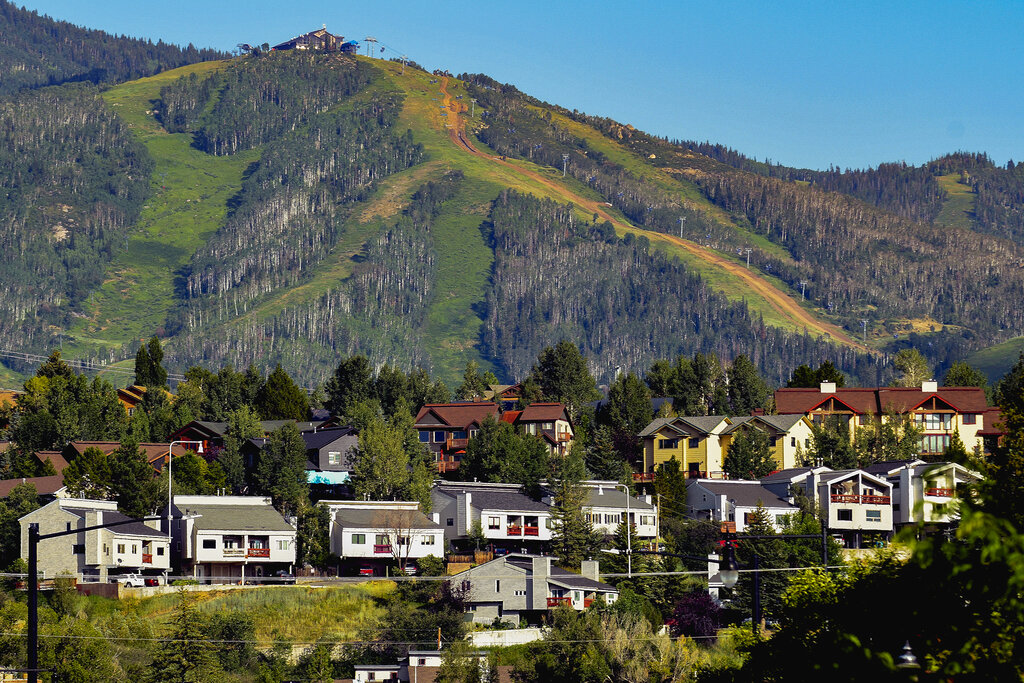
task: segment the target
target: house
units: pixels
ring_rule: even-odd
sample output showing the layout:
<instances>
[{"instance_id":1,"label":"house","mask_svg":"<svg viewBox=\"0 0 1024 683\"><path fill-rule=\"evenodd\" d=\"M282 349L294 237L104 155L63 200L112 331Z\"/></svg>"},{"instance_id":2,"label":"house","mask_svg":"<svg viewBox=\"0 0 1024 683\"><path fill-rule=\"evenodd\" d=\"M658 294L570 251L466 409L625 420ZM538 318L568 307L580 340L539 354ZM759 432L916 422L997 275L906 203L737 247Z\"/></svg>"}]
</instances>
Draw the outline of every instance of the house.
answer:
<instances>
[{"instance_id":1,"label":"house","mask_svg":"<svg viewBox=\"0 0 1024 683\"><path fill-rule=\"evenodd\" d=\"M319 501L330 513L330 542L331 552L351 564L358 564L360 569L369 568L382 575L385 565L397 565L401 569L411 568L421 559L430 555L442 557L445 549L443 528L435 519L429 518L420 511L418 502L392 501Z\"/></svg>"},{"instance_id":2,"label":"house","mask_svg":"<svg viewBox=\"0 0 1024 683\"><path fill-rule=\"evenodd\" d=\"M461 581L461 586L467 593L466 603L473 624L490 624L496 619L517 623L522 619L538 624L548 611L563 605L581 611L590 606L594 600L599 598L610 604L618 598L618 589L599 581L599 566L597 561L584 561L578 574L554 566L551 557L520 554L509 554L484 563L455 575L452 582Z\"/></svg>"},{"instance_id":3,"label":"house","mask_svg":"<svg viewBox=\"0 0 1024 683\"><path fill-rule=\"evenodd\" d=\"M344 43L344 36L334 35L326 31L326 25L321 29L315 30L295 37L273 46L271 50L311 50L330 51L338 49Z\"/></svg>"},{"instance_id":4,"label":"house","mask_svg":"<svg viewBox=\"0 0 1024 683\"><path fill-rule=\"evenodd\" d=\"M42 464L49 462L57 475L62 475L64 470L68 466L68 462L64 457L60 451L37 451L34 455L38 461Z\"/></svg>"},{"instance_id":5,"label":"house","mask_svg":"<svg viewBox=\"0 0 1024 683\"><path fill-rule=\"evenodd\" d=\"M39 571L48 578L64 572L78 576L81 580L107 582L109 573L136 572L154 574L168 571L170 567L170 543L166 533L158 528L159 522L130 522L122 525L43 540L36 546ZM116 501L60 498L20 518L21 532L21 557L28 558L28 524L38 522L40 534L72 530L106 523L132 520L116 510Z\"/></svg>"},{"instance_id":6,"label":"house","mask_svg":"<svg viewBox=\"0 0 1024 683\"><path fill-rule=\"evenodd\" d=\"M477 522L488 545L505 550L542 549L552 539L550 505L529 497L518 484L436 481L431 493L433 509L438 515L446 540L462 547L469 547L469 534Z\"/></svg>"},{"instance_id":7,"label":"house","mask_svg":"<svg viewBox=\"0 0 1024 683\"><path fill-rule=\"evenodd\" d=\"M959 464L950 462L926 463L920 459L900 462L878 463L864 469L868 472L884 478L892 485L892 504L893 522L896 529L909 524L924 523L930 526L947 528L959 519L958 506L963 486L980 481L980 475Z\"/></svg>"},{"instance_id":8,"label":"house","mask_svg":"<svg viewBox=\"0 0 1024 683\"><path fill-rule=\"evenodd\" d=\"M728 418L730 423L721 433L720 440L723 461L728 452L728 447L739 432L755 428L767 435L769 442L769 451L779 470L797 467L797 450L805 451L810 445L812 435L811 422L806 416L795 414L790 415L756 415Z\"/></svg>"},{"instance_id":9,"label":"house","mask_svg":"<svg viewBox=\"0 0 1024 683\"><path fill-rule=\"evenodd\" d=\"M497 420L499 416L499 409L496 404L488 402L458 402L441 404L426 404L419 411L415 419L414 428L418 431L419 439L432 453L439 472L443 473L457 468L468 444L468 439L475 435L487 417Z\"/></svg>"},{"instance_id":10,"label":"house","mask_svg":"<svg viewBox=\"0 0 1024 683\"><path fill-rule=\"evenodd\" d=\"M307 480L310 484L331 487L347 484L358 444L359 436L353 427L332 427L301 432L301 436L305 442L307 459L306 466ZM243 455L247 469L255 469L259 451L263 449L270 440L266 437L250 439L243 447Z\"/></svg>"},{"instance_id":11,"label":"house","mask_svg":"<svg viewBox=\"0 0 1024 683\"><path fill-rule=\"evenodd\" d=\"M798 512L799 508L791 502L781 498L770 490L762 486L760 481L693 479L687 485L687 505L694 518L712 520L718 522L734 522L736 533L742 533L750 523L754 512L760 505L765 508L776 531L782 531L788 516Z\"/></svg>"},{"instance_id":12,"label":"house","mask_svg":"<svg viewBox=\"0 0 1024 683\"><path fill-rule=\"evenodd\" d=\"M883 476L861 469L835 470L819 466L796 468L775 473L760 481L765 488L794 503L797 496L805 496L808 504L816 506L825 520L828 528L834 535L840 536L847 547L861 548L866 536L890 538L893 530L892 484ZM887 463L879 463L882 468L889 467Z\"/></svg>"},{"instance_id":13,"label":"house","mask_svg":"<svg viewBox=\"0 0 1024 683\"><path fill-rule=\"evenodd\" d=\"M175 560L180 566L180 571L207 583L233 582L270 575L279 570L291 571L296 559L296 529L274 509L269 498L254 496L175 496L173 500L173 533Z\"/></svg>"},{"instance_id":14,"label":"house","mask_svg":"<svg viewBox=\"0 0 1024 683\"><path fill-rule=\"evenodd\" d=\"M0 498L7 498L16 487L26 483L30 484L35 488L38 495L45 498L68 498L61 474L38 477L28 477L0 480Z\"/></svg>"},{"instance_id":15,"label":"house","mask_svg":"<svg viewBox=\"0 0 1024 683\"><path fill-rule=\"evenodd\" d=\"M543 440L551 453L564 456L568 454L573 442L573 428L566 407L561 402L534 402L521 411L506 411L500 419L514 425L520 432L537 436Z\"/></svg>"},{"instance_id":16,"label":"house","mask_svg":"<svg viewBox=\"0 0 1024 683\"><path fill-rule=\"evenodd\" d=\"M117 393L118 399L129 416L132 416L137 408L143 402L146 390L146 387L138 384L132 384L127 387L117 389Z\"/></svg>"},{"instance_id":17,"label":"house","mask_svg":"<svg viewBox=\"0 0 1024 683\"><path fill-rule=\"evenodd\" d=\"M522 383L518 383L510 385L489 385L487 390L483 394L483 400L499 404L503 411L514 410L518 404L522 394Z\"/></svg>"},{"instance_id":18,"label":"house","mask_svg":"<svg viewBox=\"0 0 1024 683\"><path fill-rule=\"evenodd\" d=\"M170 452L175 458L193 451L198 447L181 444L176 444L172 447L170 443L147 442L138 444L138 448L155 471L161 472L167 461ZM62 453L63 458L68 461L72 461L90 448L96 448L108 456L121 447L121 443L114 441L73 441L67 445Z\"/></svg>"},{"instance_id":19,"label":"house","mask_svg":"<svg viewBox=\"0 0 1024 683\"><path fill-rule=\"evenodd\" d=\"M688 477L697 478L722 477L722 449L719 437L731 422L724 416L704 416L699 417L672 417L656 418L641 431L639 436L643 443L643 462L641 476L633 477L639 481L652 481L658 466L673 459L677 460Z\"/></svg>"},{"instance_id":20,"label":"house","mask_svg":"<svg viewBox=\"0 0 1024 683\"><path fill-rule=\"evenodd\" d=\"M835 418L848 425L853 435L859 427L869 425L875 420L888 420L890 414L909 416L923 431L920 451L921 455L940 455L946 451L953 433L957 432L968 450L985 449L985 437L994 435L993 425L986 422L995 419L988 406L984 391L977 387L939 387L936 381L924 381L920 387L838 388L833 382L822 382L818 388L782 388L775 392L776 412L781 415L799 414L808 417L813 424L821 424L830 418Z\"/></svg>"},{"instance_id":21,"label":"house","mask_svg":"<svg viewBox=\"0 0 1024 683\"><path fill-rule=\"evenodd\" d=\"M438 650L410 650L405 658L393 664L355 664L353 682L358 683L371 683L383 681L399 681L403 683L435 683L445 654ZM512 683L511 671L514 668L510 665L498 665L496 679L491 679L489 683ZM481 664L485 661L486 654L482 652L468 653L468 655L477 657Z\"/></svg>"},{"instance_id":22,"label":"house","mask_svg":"<svg viewBox=\"0 0 1024 683\"><path fill-rule=\"evenodd\" d=\"M656 539L658 535L658 509L652 504L650 495L640 497L628 496L628 504L626 494L616 486L615 482L606 481L602 482L596 481L582 483L587 489L587 500L583 507L583 513L596 530L608 536L615 535L621 522L628 518L638 538L646 540Z\"/></svg>"},{"instance_id":23,"label":"house","mask_svg":"<svg viewBox=\"0 0 1024 683\"><path fill-rule=\"evenodd\" d=\"M229 426L228 422L198 421L191 421L170 435L171 441L186 441L201 442L204 450L204 457L209 460L214 459L218 451L224 448L224 442ZM333 419L308 421L282 420L263 421L260 423L263 431L263 436L268 436L272 432L288 424L294 424L301 434L335 426Z\"/></svg>"}]
</instances>

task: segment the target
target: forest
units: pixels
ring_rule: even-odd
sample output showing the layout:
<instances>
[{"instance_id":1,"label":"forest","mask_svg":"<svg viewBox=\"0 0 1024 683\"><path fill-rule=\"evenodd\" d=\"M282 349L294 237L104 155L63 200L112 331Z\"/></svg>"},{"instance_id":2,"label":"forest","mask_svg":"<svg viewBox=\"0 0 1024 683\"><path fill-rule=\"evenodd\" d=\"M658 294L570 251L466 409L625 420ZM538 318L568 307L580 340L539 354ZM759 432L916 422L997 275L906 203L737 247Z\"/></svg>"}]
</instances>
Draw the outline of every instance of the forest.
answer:
<instances>
[{"instance_id":1,"label":"forest","mask_svg":"<svg viewBox=\"0 0 1024 683\"><path fill-rule=\"evenodd\" d=\"M0 98L0 310L0 345L6 348L29 348L50 343L51 336L45 331L49 325L66 326L71 316L103 278L105 267L117 248L124 248L124 240L149 194L152 163L144 147L131 134L120 118L111 112L91 85L77 85L39 89Z\"/></svg>"},{"instance_id":2,"label":"forest","mask_svg":"<svg viewBox=\"0 0 1024 683\"><path fill-rule=\"evenodd\" d=\"M184 48L166 43L111 35L102 31L82 28L64 21L58 21L16 5L8 0L0 0L0 71L4 76L0 83L0 96L21 90L71 82L83 82L97 84L112 83L136 79L188 64L227 57L225 53L208 49L199 49L190 44Z\"/></svg>"}]
</instances>

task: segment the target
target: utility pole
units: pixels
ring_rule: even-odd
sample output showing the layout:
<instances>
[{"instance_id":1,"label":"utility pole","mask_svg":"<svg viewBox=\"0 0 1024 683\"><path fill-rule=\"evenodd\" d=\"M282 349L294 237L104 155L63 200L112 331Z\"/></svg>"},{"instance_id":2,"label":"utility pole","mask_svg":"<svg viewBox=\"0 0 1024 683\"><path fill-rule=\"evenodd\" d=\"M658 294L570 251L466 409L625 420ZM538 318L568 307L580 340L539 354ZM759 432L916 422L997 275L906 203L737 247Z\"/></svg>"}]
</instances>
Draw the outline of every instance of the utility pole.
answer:
<instances>
[{"instance_id":1,"label":"utility pole","mask_svg":"<svg viewBox=\"0 0 1024 683\"><path fill-rule=\"evenodd\" d=\"M406 64L407 58L406 54L401 56L402 64L402 72L400 72L404 75Z\"/></svg>"},{"instance_id":2,"label":"utility pole","mask_svg":"<svg viewBox=\"0 0 1024 683\"><path fill-rule=\"evenodd\" d=\"M747 248L745 249L746 255L746 266L748 270L749 268L750 258L750 254L752 250L751 248Z\"/></svg>"},{"instance_id":3,"label":"utility pole","mask_svg":"<svg viewBox=\"0 0 1024 683\"><path fill-rule=\"evenodd\" d=\"M367 56L372 58L371 52L371 48L370 43L376 43L378 42L376 38L372 36L367 36L364 40L367 44Z\"/></svg>"},{"instance_id":4,"label":"utility pole","mask_svg":"<svg viewBox=\"0 0 1024 683\"><path fill-rule=\"evenodd\" d=\"M801 287L801 297L803 301L805 298L805 287L807 283L807 282L802 280L799 283Z\"/></svg>"},{"instance_id":5,"label":"utility pole","mask_svg":"<svg viewBox=\"0 0 1024 683\"><path fill-rule=\"evenodd\" d=\"M563 177L567 176L566 175L566 172L567 162L569 158L569 154L564 154L562 155L563 161Z\"/></svg>"},{"instance_id":6,"label":"utility pole","mask_svg":"<svg viewBox=\"0 0 1024 683\"><path fill-rule=\"evenodd\" d=\"M860 321L862 325L863 335L863 342L866 343L866 327L868 322L869 321L865 319L861 319Z\"/></svg>"},{"instance_id":7,"label":"utility pole","mask_svg":"<svg viewBox=\"0 0 1024 683\"><path fill-rule=\"evenodd\" d=\"M679 218L680 226L680 231L679 236L681 240L683 237L683 229L686 218L685 217L681 217Z\"/></svg>"},{"instance_id":8,"label":"utility pole","mask_svg":"<svg viewBox=\"0 0 1024 683\"><path fill-rule=\"evenodd\" d=\"M475 104L478 100L475 98L471 98L472 108L471 118L476 116L475 115Z\"/></svg>"}]
</instances>

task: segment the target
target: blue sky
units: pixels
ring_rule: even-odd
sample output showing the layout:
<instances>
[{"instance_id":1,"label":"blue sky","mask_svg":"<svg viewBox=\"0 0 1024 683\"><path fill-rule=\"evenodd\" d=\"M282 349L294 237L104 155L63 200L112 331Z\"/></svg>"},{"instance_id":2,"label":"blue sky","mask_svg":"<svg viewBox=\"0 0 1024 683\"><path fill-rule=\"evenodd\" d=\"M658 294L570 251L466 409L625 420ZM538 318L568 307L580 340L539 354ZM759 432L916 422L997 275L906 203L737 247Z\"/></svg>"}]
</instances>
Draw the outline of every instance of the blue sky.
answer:
<instances>
[{"instance_id":1,"label":"blue sky","mask_svg":"<svg viewBox=\"0 0 1024 683\"><path fill-rule=\"evenodd\" d=\"M403 53L426 67L487 74L546 101L611 118L669 138L704 140L726 144L751 157L811 168L858 167L903 160L916 165L952 150L985 151L998 163L1024 159L1024 3L1020 2L701 2L582 2L521 0L517 2L405 2L382 0L360 3L313 0L220 0L163 2L115 0L15 0L56 18L117 33L231 50L238 42L273 43L326 24L330 31L359 40L370 34L392 49L385 56Z\"/></svg>"}]
</instances>

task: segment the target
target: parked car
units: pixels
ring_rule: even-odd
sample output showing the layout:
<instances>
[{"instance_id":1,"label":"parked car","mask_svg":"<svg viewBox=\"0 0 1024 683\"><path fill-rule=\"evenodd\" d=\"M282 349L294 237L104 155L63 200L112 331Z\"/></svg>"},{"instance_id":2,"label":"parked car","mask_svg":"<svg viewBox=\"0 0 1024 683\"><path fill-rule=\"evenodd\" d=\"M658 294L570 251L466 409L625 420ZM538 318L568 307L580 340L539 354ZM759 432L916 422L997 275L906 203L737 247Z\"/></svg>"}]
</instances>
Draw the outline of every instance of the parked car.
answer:
<instances>
[{"instance_id":1,"label":"parked car","mask_svg":"<svg viewBox=\"0 0 1024 683\"><path fill-rule=\"evenodd\" d=\"M270 583L285 585L296 584L296 577L292 574L285 570L279 570L273 573L273 578Z\"/></svg>"},{"instance_id":2,"label":"parked car","mask_svg":"<svg viewBox=\"0 0 1024 683\"><path fill-rule=\"evenodd\" d=\"M135 573L131 573L116 578L116 583L117 583L126 587L142 587L146 585L146 580L142 575Z\"/></svg>"},{"instance_id":3,"label":"parked car","mask_svg":"<svg viewBox=\"0 0 1024 683\"><path fill-rule=\"evenodd\" d=\"M368 565L362 565L359 570L359 576L373 576L375 573L373 567Z\"/></svg>"}]
</instances>

